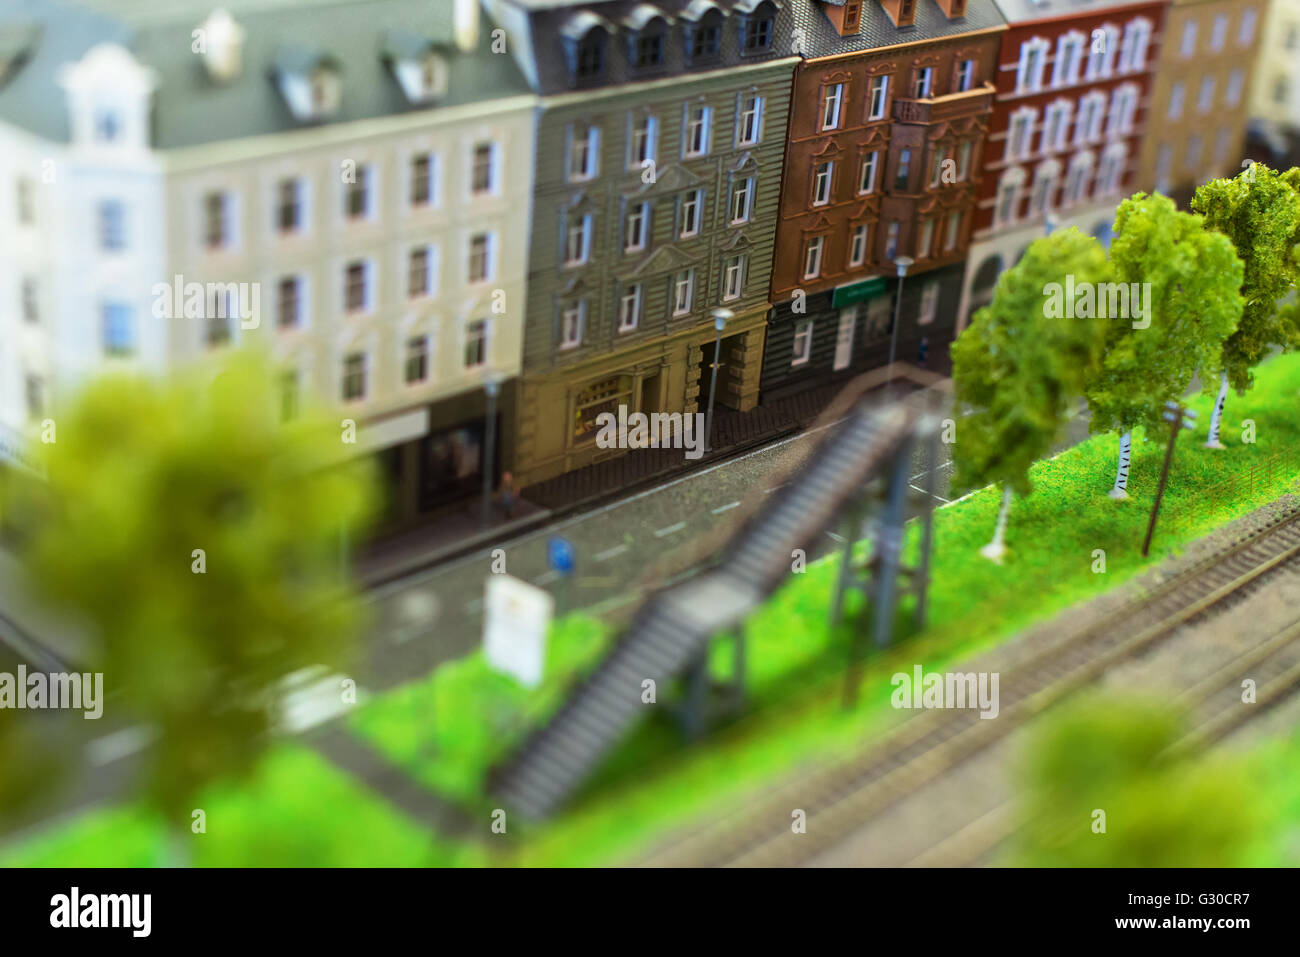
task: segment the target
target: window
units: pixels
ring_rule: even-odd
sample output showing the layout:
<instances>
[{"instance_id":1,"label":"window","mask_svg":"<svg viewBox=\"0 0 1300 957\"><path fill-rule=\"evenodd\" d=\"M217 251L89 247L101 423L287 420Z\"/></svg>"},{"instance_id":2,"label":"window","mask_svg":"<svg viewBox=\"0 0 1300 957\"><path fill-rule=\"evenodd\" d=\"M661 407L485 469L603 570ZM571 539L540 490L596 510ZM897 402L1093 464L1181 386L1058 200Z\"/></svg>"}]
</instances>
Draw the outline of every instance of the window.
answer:
<instances>
[{"instance_id":1,"label":"window","mask_svg":"<svg viewBox=\"0 0 1300 957\"><path fill-rule=\"evenodd\" d=\"M692 190L683 195L680 200L679 213L679 238L688 238L697 235L700 230L704 198L703 190Z\"/></svg>"},{"instance_id":2,"label":"window","mask_svg":"<svg viewBox=\"0 0 1300 957\"><path fill-rule=\"evenodd\" d=\"M733 225L748 222L751 216L754 191L754 179L750 177L743 177L735 181L732 192L730 212L730 221Z\"/></svg>"},{"instance_id":3,"label":"window","mask_svg":"<svg viewBox=\"0 0 1300 957\"><path fill-rule=\"evenodd\" d=\"M22 313L24 321L31 323L37 323L39 319L38 285L36 279L26 275L21 282Z\"/></svg>"},{"instance_id":4,"label":"window","mask_svg":"<svg viewBox=\"0 0 1300 957\"><path fill-rule=\"evenodd\" d=\"M1042 78L1048 44L1046 40L1037 37L1022 43L1018 65L1016 87L1016 92L1031 92L1039 90L1042 85Z\"/></svg>"},{"instance_id":5,"label":"window","mask_svg":"<svg viewBox=\"0 0 1300 957\"><path fill-rule=\"evenodd\" d=\"M1200 113L1205 113L1209 112L1214 103L1215 87L1215 78L1212 76L1204 76L1202 79L1198 96L1198 102L1197 106Z\"/></svg>"},{"instance_id":6,"label":"window","mask_svg":"<svg viewBox=\"0 0 1300 957\"><path fill-rule=\"evenodd\" d=\"M280 413L282 422L288 422L298 417L300 406L300 392L299 373L295 370L286 370L279 375Z\"/></svg>"},{"instance_id":7,"label":"window","mask_svg":"<svg viewBox=\"0 0 1300 957\"><path fill-rule=\"evenodd\" d=\"M816 206L828 204L830 200L834 163L828 161L817 165L814 171L812 205Z\"/></svg>"},{"instance_id":8,"label":"window","mask_svg":"<svg viewBox=\"0 0 1300 957\"><path fill-rule=\"evenodd\" d=\"M1243 13L1242 19L1240 24L1238 38L1238 44L1243 47L1248 46L1253 42L1257 15L1254 8L1248 8Z\"/></svg>"},{"instance_id":9,"label":"window","mask_svg":"<svg viewBox=\"0 0 1300 957\"><path fill-rule=\"evenodd\" d=\"M482 367L486 362L489 330L487 319L471 320L467 325L463 360L464 368L469 369Z\"/></svg>"},{"instance_id":10,"label":"window","mask_svg":"<svg viewBox=\"0 0 1300 957\"><path fill-rule=\"evenodd\" d=\"M365 398L367 387L367 367L366 356L364 352L355 352L347 355L343 362L342 389L342 397L344 401L357 401Z\"/></svg>"},{"instance_id":11,"label":"window","mask_svg":"<svg viewBox=\"0 0 1300 957\"><path fill-rule=\"evenodd\" d=\"M916 70L913 78L912 97L918 99L930 98L933 78L933 67L926 66Z\"/></svg>"},{"instance_id":12,"label":"window","mask_svg":"<svg viewBox=\"0 0 1300 957\"><path fill-rule=\"evenodd\" d=\"M1175 82L1171 88L1167 115L1170 120L1175 120L1180 118L1183 112L1183 107L1185 95L1185 85L1181 82Z\"/></svg>"},{"instance_id":13,"label":"window","mask_svg":"<svg viewBox=\"0 0 1300 957\"><path fill-rule=\"evenodd\" d=\"M205 220L204 234L205 244L208 249L219 249L229 244L229 197L225 192L215 191L207 194L204 201Z\"/></svg>"},{"instance_id":14,"label":"window","mask_svg":"<svg viewBox=\"0 0 1300 957\"><path fill-rule=\"evenodd\" d=\"M943 179L944 167L945 163L951 161L952 149L950 145L941 145L936 148L932 165L930 186L935 187L939 186Z\"/></svg>"},{"instance_id":15,"label":"window","mask_svg":"<svg viewBox=\"0 0 1300 957\"><path fill-rule=\"evenodd\" d=\"M303 227L302 195L303 191L301 179L288 177L280 180L277 186L277 198L276 227L280 233L293 233L301 231Z\"/></svg>"},{"instance_id":16,"label":"window","mask_svg":"<svg viewBox=\"0 0 1300 957\"><path fill-rule=\"evenodd\" d=\"M123 357L132 355L135 350L135 343L133 319L130 305L118 302L108 302L102 306L103 344L105 355L112 357Z\"/></svg>"},{"instance_id":17,"label":"window","mask_svg":"<svg viewBox=\"0 0 1300 957\"><path fill-rule=\"evenodd\" d=\"M874 191L876 186L880 155L878 151L871 151L864 156L862 165L859 190L860 194L868 194Z\"/></svg>"},{"instance_id":18,"label":"window","mask_svg":"<svg viewBox=\"0 0 1300 957\"><path fill-rule=\"evenodd\" d=\"M931 258L935 228L935 220L931 216L921 221L919 237L916 246L916 259L922 259Z\"/></svg>"},{"instance_id":19,"label":"window","mask_svg":"<svg viewBox=\"0 0 1300 957\"><path fill-rule=\"evenodd\" d=\"M692 312L695 273L693 268L679 272L674 278L672 294L672 314L675 318Z\"/></svg>"},{"instance_id":20,"label":"window","mask_svg":"<svg viewBox=\"0 0 1300 957\"><path fill-rule=\"evenodd\" d=\"M900 223L896 220L889 223L887 229L885 251L885 259L892 262L898 256L898 248L900 229Z\"/></svg>"},{"instance_id":21,"label":"window","mask_svg":"<svg viewBox=\"0 0 1300 957\"><path fill-rule=\"evenodd\" d=\"M352 182L348 184L346 194L346 213L348 218L355 220L369 217L372 209L371 198L372 175L370 165L358 165Z\"/></svg>"},{"instance_id":22,"label":"window","mask_svg":"<svg viewBox=\"0 0 1300 957\"><path fill-rule=\"evenodd\" d=\"M792 358L791 365L796 366L807 363L811 357L812 347L813 320L801 320L796 324L793 342Z\"/></svg>"},{"instance_id":23,"label":"window","mask_svg":"<svg viewBox=\"0 0 1300 957\"><path fill-rule=\"evenodd\" d=\"M809 239L805 250L804 279L814 279L820 276L825 242L825 236L817 236Z\"/></svg>"},{"instance_id":24,"label":"window","mask_svg":"<svg viewBox=\"0 0 1300 957\"><path fill-rule=\"evenodd\" d=\"M968 140L963 142L959 145L958 152L956 176L958 182L962 182L967 179L970 171L972 155L973 155L973 141Z\"/></svg>"},{"instance_id":25,"label":"window","mask_svg":"<svg viewBox=\"0 0 1300 957\"><path fill-rule=\"evenodd\" d=\"M1122 175L1125 154L1122 150L1108 149L1103 155L1100 163L1095 186L1096 192L1101 195L1107 195L1118 191Z\"/></svg>"},{"instance_id":26,"label":"window","mask_svg":"<svg viewBox=\"0 0 1300 957\"><path fill-rule=\"evenodd\" d=\"M1111 135L1122 134L1129 134L1132 130L1136 112L1138 89L1134 84L1126 83L1116 88L1112 94L1108 130Z\"/></svg>"},{"instance_id":27,"label":"window","mask_svg":"<svg viewBox=\"0 0 1300 957\"><path fill-rule=\"evenodd\" d=\"M1076 124L1075 140L1076 144L1098 140L1101 136L1105 105L1105 95L1098 91L1093 91L1081 99L1079 117Z\"/></svg>"},{"instance_id":28,"label":"window","mask_svg":"<svg viewBox=\"0 0 1300 957\"><path fill-rule=\"evenodd\" d=\"M1106 24L1093 31L1086 74L1088 80L1094 80L1110 75L1112 71L1116 52L1119 45L1119 29L1112 24Z\"/></svg>"},{"instance_id":29,"label":"window","mask_svg":"<svg viewBox=\"0 0 1300 957\"><path fill-rule=\"evenodd\" d=\"M910 170L911 150L906 148L900 151L899 156L894 187L896 191L907 191L910 177Z\"/></svg>"},{"instance_id":30,"label":"window","mask_svg":"<svg viewBox=\"0 0 1300 957\"><path fill-rule=\"evenodd\" d=\"M638 202L630 205L626 214L624 248L626 252L633 252L645 249L648 234L649 216L649 208L647 203Z\"/></svg>"},{"instance_id":31,"label":"window","mask_svg":"<svg viewBox=\"0 0 1300 957\"><path fill-rule=\"evenodd\" d=\"M869 224L861 224L854 227L851 237L849 267L860 267L866 262L869 237Z\"/></svg>"},{"instance_id":32,"label":"window","mask_svg":"<svg viewBox=\"0 0 1300 957\"><path fill-rule=\"evenodd\" d=\"M29 419L35 420L43 415L45 406L44 397L44 382L40 376L29 373L25 375L25 395L27 412Z\"/></svg>"},{"instance_id":33,"label":"window","mask_svg":"<svg viewBox=\"0 0 1300 957\"><path fill-rule=\"evenodd\" d=\"M976 61L972 59L967 59L961 61L958 67L956 77L956 88L955 92L967 92L973 89L975 80L975 73Z\"/></svg>"},{"instance_id":34,"label":"window","mask_svg":"<svg viewBox=\"0 0 1300 957\"><path fill-rule=\"evenodd\" d=\"M488 234L480 233L472 236L470 241L468 267L468 282L475 283L490 281L494 273L493 252L491 239Z\"/></svg>"},{"instance_id":35,"label":"window","mask_svg":"<svg viewBox=\"0 0 1300 957\"><path fill-rule=\"evenodd\" d=\"M1075 155L1071 160L1066 179L1062 200L1064 205L1072 205L1083 201L1087 198L1093 158L1091 153L1084 152Z\"/></svg>"},{"instance_id":36,"label":"window","mask_svg":"<svg viewBox=\"0 0 1300 957\"><path fill-rule=\"evenodd\" d=\"M125 209L123 203L117 200L103 200L98 204L99 236L99 244L102 251L109 252L121 251L126 248L125 223Z\"/></svg>"},{"instance_id":37,"label":"window","mask_svg":"<svg viewBox=\"0 0 1300 957\"><path fill-rule=\"evenodd\" d=\"M711 114L712 110L708 106L697 105L688 107L687 116L687 125L685 143L685 156L698 156L706 154L709 148L709 141Z\"/></svg>"},{"instance_id":38,"label":"window","mask_svg":"<svg viewBox=\"0 0 1300 957\"><path fill-rule=\"evenodd\" d=\"M569 181L574 182L588 181L598 176L599 129L593 126L579 126L571 128L569 158Z\"/></svg>"},{"instance_id":39,"label":"window","mask_svg":"<svg viewBox=\"0 0 1300 957\"><path fill-rule=\"evenodd\" d=\"M721 36L721 27L720 18L705 16L699 24L692 28L690 35L690 56L693 61L706 60L717 56L720 50Z\"/></svg>"},{"instance_id":40,"label":"window","mask_svg":"<svg viewBox=\"0 0 1300 957\"><path fill-rule=\"evenodd\" d=\"M1167 143L1161 143L1158 149L1155 174L1156 178L1156 192L1167 193L1169 189L1169 181L1172 170L1172 147Z\"/></svg>"},{"instance_id":41,"label":"window","mask_svg":"<svg viewBox=\"0 0 1300 957\"><path fill-rule=\"evenodd\" d=\"M722 299L728 301L739 299L743 295L747 263L747 257L742 254L729 257L725 260L724 267Z\"/></svg>"},{"instance_id":42,"label":"window","mask_svg":"<svg viewBox=\"0 0 1300 957\"><path fill-rule=\"evenodd\" d=\"M411 181L410 203L413 208L422 208L432 205L436 189L435 179L436 173L435 158L428 152L419 152L412 156L410 165Z\"/></svg>"},{"instance_id":43,"label":"window","mask_svg":"<svg viewBox=\"0 0 1300 957\"><path fill-rule=\"evenodd\" d=\"M643 69L662 66L664 61L664 33L658 22L653 21L635 38L633 62L638 69Z\"/></svg>"},{"instance_id":44,"label":"window","mask_svg":"<svg viewBox=\"0 0 1300 957\"><path fill-rule=\"evenodd\" d=\"M576 348L582 343L585 321L585 301L581 300L564 305L561 311L559 349L564 350Z\"/></svg>"},{"instance_id":45,"label":"window","mask_svg":"<svg viewBox=\"0 0 1300 957\"><path fill-rule=\"evenodd\" d=\"M230 344L233 338L233 318L237 313L235 308L238 304L233 300L233 295L223 296L215 292L209 299L208 314L205 320L205 343L210 348L217 348Z\"/></svg>"},{"instance_id":46,"label":"window","mask_svg":"<svg viewBox=\"0 0 1300 957\"><path fill-rule=\"evenodd\" d=\"M1289 98L1289 81L1285 75L1280 75L1275 78L1272 95L1274 102L1280 104L1285 104Z\"/></svg>"},{"instance_id":47,"label":"window","mask_svg":"<svg viewBox=\"0 0 1300 957\"><path fill-rule=\"evenodd\" d=\"M637 328L641 318L644 301L644 288L639 282L628 286L624 289L619 301L618 332L627 332Z\"/></svg>"},{"instance_id":48,"label":"window","mask_svg":"<svg viewBox=\"0 0 1300 957\"><path fill-rule=\"evenodd\" d=\"M433 294L433 275L435 258L432 246L426 244L414 247L410 250L408 262L407 293L409 298L424 298Z\"/></svg>"},{"instance_id":49,"label":"window","mask_svg":"<svg viewBox=\"0 0 1300 957\"><path fill-rule=\"evenodd\" d=\"M95 115L94 128L96 142L109 143L115 142L119 138L121 131L121 118L116 111L109 109L99 109Z\"/></svg>"},{"instance_id":50,"label":"window","mask_svg":"<svg viewBox=\"0 0 1300 957\"><path fill-rule=\"evenodd\" d=\"M840 116L843 97L844 83L828 84L822 91L822 111L821 130L837 129L840 122Z\"/></svg>"},{"instance_id":51,"label":"window","mask_svg":"<svg viewBox=\"0 0 1300 957\"><path fill-rule=\"evenodd\" d=\"M20 225L33 225L35 221L35 202L33 181L26 177L19 177L16 183L16 202L17 220Z\"/></svg>"},{"instance_id":52,"label":"window","mask_svg":"<svg viewBox=\"0 0 1300 957\"><path fill-rule=\"evenodd\" d=\"M1233 70L1229 75L1227 86L1225 93L1225 101L1228 106L1234 107L1239 105L1244 82L1244 75L1242 70L1238 68Z\"/></svg>"},{"instance_id":53,"label":"window","mask_svg":"<svg viewBox=\"0 0 1300 957\"><path fill-rule=\"evenodd\" d=\"M1034 126L1037 114L1033 108L1026 108L1015 111L1011 117L1007 143L1006 158L1009 162L1027 157L1030 153Z\"/></svg>"},{"instance_id":54,"label":"window","mask_svg":"<svg viewBox=\"0 0 1300 957\"><path fill-rule=\"evenodd\" d=\"M573 266L585 264L589 258L592 228L592 216L588 214L569 214L567 223L564 256L564 265Z\"/></svg>"},{"instance_id":55,"label":"window","mask_svg":"<svg viewBox=\"0 0 1300 957\"><path fill-rule=\"evenodd\" d=\"M758 143L761 136L764 99L756 95L746 95L742 94L740 114L738 126L737 143L741 146L753 145Z\"/></svg>"},{"instance_id":56,"label":"window","mask_svg":"<svg viewBox=\"0 0 1300 957\"><path fill-rule=\"evenodd\" d=\"M634 169L644 168L648 163L654 163L657 152L657 120L652 115L633 120L629 141L629 168Z\"/></svg>"},{"instance_id":57,"label":"window","mask_svg":"<svg viewBox=\"0 0 1300 957\"><path fill-rule=\"evenodd\" d=\"M1119 72L1139 70L1144 67L1151 29L1151 23L1142 17L1129 22L1125 29L1123 41L1119 57Z\"/></svg>"},{"instance_id":58,"label":"window","mask_svg":"<svg viewBox=\"0 0 1300 957\"><path fill-rule=\"evenodd\" d=\"M1017 216L1020 195L1021 177L1008 173L1003 176L999 183L995 211L995 223L1001 225L1014 222ZM1014 173L1020 172L1015 169Z\"/></svg>"},{"instance_id":59,"label":"window","mask_svg":"<svg viewBox=\"0 0 1300 957\"><path fill-rule=\"evenodd\" d=\"M605 32L599 28L591 28L578 43L576 53L576 71L579 78L592 78L600 75L603 71L604 64Z\"/></svg>"},{"instance_id":60,"label":"window","mask_svg":"<svg viewBox=\"0 0 1300 957\"><path fill-rule=\"evenodd\" d=\"M1194 19L1190 19L1184 23L1181 36L1180 45L1180 56L1185 59L1193 56L1195 52L1198 28L1198 22Z\"/></svg>"},{"instance_id":61,"label":"window","mask_svg":"<svg viewBox=\"0 0 1300 957\"><path fill-rule=\"evenodd\" d=\"M1077 32L1069 32L1058 38L1056 60L1053 76L1053 85L1058 86L1072 85L1078 82L1082 60L1084 36Z\"/></svg>"},{"instance_id":62,"label":"window","mask_svg":"<svg viewBox=\"0 0 1300 957\"><path fill-rule=\"evenodd\" d=\"M497 149L492 143L479 143L474 148L472 166L472 191L474 195L494 194L497 187Z\"/></svg>"},{"instance_id":63,"label":"window","mask_svg":"<svg viewBox=\"0 0 1300 957\"><path fill-rule=\"evenodd\" d=\"M286 330L300 327L302 320L302 282L300 278L295 276L287 276L280 279L277 285L277 325L279 329Z\"/></svg>"},{"instance_id":64,"label":"window","mask_svg":"<svg viewBox=\"0 0 1300 957\"><path fill-rule=\"evenodd\" d=\"M1043 153L1064 150L1066 145L1071 107L1070 100L1058 100L1048 106L1046 110L1041 143L1041 149Z\"/></svg>"},{"instance_id":65,"label":"window","mask_svg":"<svg viewBox=\"0 0 1300 957\"><path fill-rule=\"evenodd\" d=\"M345 275L345 282L344 299L346 311L351 313L364 311L368 309L369 303L369 273L368 264L360 259L347 264Z\"/></svg>"},{"instance_id":66,"label":"window","mask_svg":"<svg viewBox=\"0 0 1300 957\"><path fill-rule=\"evenodd\" d=\"M768 51L772 47L774 18L770 11L771 5L764 2L754 14L743 21L742 30L742 51L746 54L755 54Z\"/></svg>"},{"instance_id":67,"label":"window","mask_svg":"<svg viewBox=\"0 0 1300 957\"><path fill-rule=\"evenodd\" d=\"M947 215L943 245L944 253L953 251L957 246L959 239L963 213L959 210L954 210Z\"/></svg>"},{"instance_id":68,"label":"window","mask_svg":"<svg viewBox=\"0 0 1300 957\"><path fill-rule=\"evenodd\" d=\"M1222 51L1224 47L1228 25L1228 16L1224 14L1219 14L1214 18L1210 42L1210 49L1215 52Z\"/></svg>"},{"instance_id":69,"label":"window","mask_svg":"<svg viewBox=\"0 0 1300 957\"><path fill-rule=\"evenodd\" d=\"M936 316L939 290L939 283L935 281L929 281L923 287L917 318L918 325L932 324Z\"/></svg>"},{"instance_id":70,"label":"window","mask_svg":"<svg viewBox=\"0 0 1300 957\"><path fill-rule=\"evenodd\" d=\"M1186 163L1186 167L1189 171L1198 172L1202 157L1203 140L1201 136L1194 134L1188 138Z\"/></svg>"},{"instance_id":71,"label":"window","mask_svg":"<svg viewBox=\"0 0 1300 957\"><path fill-rule=\"evenodd\" d=\"M879 120L884 118L887 104L888 84L889 77L885 75L872 77L870 90L868 120Z\"/></svg>"},{"instance_id":72,"label":"window","mask_svg":"<svg viewBox=\"0 0 1300 957\"><path fill-rule=\"evenodd\" d=\"M1036 171L1029 204L1029 216L1035 216L1040 215L1054 207L1054 196L1059 175L1059 166L1054 160L1040 165Z\"/></svg>"}]
</instances>

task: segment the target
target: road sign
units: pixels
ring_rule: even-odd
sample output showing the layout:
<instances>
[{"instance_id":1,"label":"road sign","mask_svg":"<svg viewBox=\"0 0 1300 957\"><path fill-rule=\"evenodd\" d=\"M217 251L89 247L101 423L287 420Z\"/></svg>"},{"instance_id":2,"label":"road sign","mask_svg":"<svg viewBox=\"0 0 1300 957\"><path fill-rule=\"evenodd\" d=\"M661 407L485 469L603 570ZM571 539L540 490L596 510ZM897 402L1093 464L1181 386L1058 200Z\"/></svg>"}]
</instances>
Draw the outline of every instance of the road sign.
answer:
<instances>
[{"instance_id":1,"label":"road sign","mask_svg":"<svg viewBox=\"0 0 1300 957\"><path fill-rule=\"evenodd\" d=\"M484 608L484 652L489 665L498 671L511 675L528 687L534 687L541 683L543 677L547 634L554 609L554 599L545 590L505 574L492 574L486 578Z\"/></svg>"},{"instance_id":2,"label":"road sign","mask_svg":"<svg viewBox=\"0 0 1300 957\"><path fill-rule=\"evenodd\" d=\"M547 558L550 568L561 574L566 576L572 573L574 569L574 550L572 544L564 538L556 537L549 540L547 551Z\"/></svg>"}]
</instances>

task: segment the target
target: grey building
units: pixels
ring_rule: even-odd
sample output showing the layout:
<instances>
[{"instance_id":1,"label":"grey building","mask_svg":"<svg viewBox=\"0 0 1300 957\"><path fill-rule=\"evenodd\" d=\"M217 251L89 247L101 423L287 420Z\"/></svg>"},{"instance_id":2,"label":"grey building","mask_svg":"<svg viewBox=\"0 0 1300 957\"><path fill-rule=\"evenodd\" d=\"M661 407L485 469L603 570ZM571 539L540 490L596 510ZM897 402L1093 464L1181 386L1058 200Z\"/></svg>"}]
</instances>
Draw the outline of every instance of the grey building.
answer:
<instances>
[{"instance_id":1,"label":"grey building","mask_svg":"<svg viewBox=\"0 0 1300 957\"><path fill-rule=\"evenodd\" d=\"M539 99L523 367L519 391L514 469L523 486L622 452L596 446L596 418L605 411L688 413L705 410L715 350L715 313L727 310L718 357L717 405L745 410L757 403L769 298L771 265L793 68L788 5L765 0L679 0L566 3L555 0L487 0L486 6Z\"/></svg>"}]
</instances>

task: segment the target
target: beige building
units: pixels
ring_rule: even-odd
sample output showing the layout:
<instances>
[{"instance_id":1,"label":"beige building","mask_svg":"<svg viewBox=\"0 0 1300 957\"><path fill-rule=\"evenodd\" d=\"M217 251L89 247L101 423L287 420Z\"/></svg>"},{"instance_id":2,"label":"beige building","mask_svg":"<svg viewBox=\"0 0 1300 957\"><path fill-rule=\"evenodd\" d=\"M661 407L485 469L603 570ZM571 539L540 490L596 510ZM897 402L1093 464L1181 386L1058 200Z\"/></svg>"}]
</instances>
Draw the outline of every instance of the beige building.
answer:
<instances>
[{"instance_id":1,"label":"beige building","mask_svg":"<svg viewBox=\"0 0 1300 957\"><path fill-rule=\"evenodd\" d=\"M1261 14L1263 28L1255 71L1257 78L1250 102L1250 119L1262 121L1276 130L1300 130L1300 0L1269 0L1267 12Z\"/></svg>"},{"instance_id":2,"label":"beige building","mask_svg":"<svg viewBox=\"0 0 1300 957\"><path fill-rule=\"evenodd\" d=\"M1245 158L1245 138L1252 84L1269 0L1174 0L1168 11L1159 51L1151 102L1134 189L1160 192L1185 205L1197 185L1215 177L1236 174ZM1300 0L1280 0L1297 7Z\"/></svg>"}]
</instances>

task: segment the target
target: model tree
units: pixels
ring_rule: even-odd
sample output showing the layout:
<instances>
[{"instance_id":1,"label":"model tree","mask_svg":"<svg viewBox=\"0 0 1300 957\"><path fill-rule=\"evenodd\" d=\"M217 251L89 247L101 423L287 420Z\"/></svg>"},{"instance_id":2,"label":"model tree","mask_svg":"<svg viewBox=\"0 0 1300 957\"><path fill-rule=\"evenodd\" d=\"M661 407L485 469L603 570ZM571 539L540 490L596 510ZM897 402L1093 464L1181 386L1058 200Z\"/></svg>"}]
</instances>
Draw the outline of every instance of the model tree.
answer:
<instances>
[{"instance_id":1,"label":"model tree","mask_svg":"<svg viewBox=\"0 0 1300 957\"><path fill-rule=\"evenodd\" d=\"M981 552L997 562L1005 553L1005 529L1012 495L1030 493L1029 468L1057 442L1091 372L1098 364L1105 335L1102 321L1092 315L1076 317L1071 308L1061 312L1061 296L1070 275L1075 283L1101 283L1110 275L1105 254L1098 241L1070 228L1033 242L1017 265L1001 274L992 304L979 310L953 347L955 399L970 412L961 420L953 447L956 485L965 489L1000 482L1003 496L993 540Z\"/></svg>"},{"instance_id":2,"label":"model tree","mask_svg":"<svg viewBox=\"0 0 1300 957\"><path fill-rule=\"evenodd\" d=\"M1300 170L1295 168L1281 174L1261 164L1253 164L1232 179L1216 179L1197 188L1191 208L1205 217L1206 226L1230 239L1245 267L1242 287L1244 310L1235 332L1224 341L1220 360L1214 365L1220 379L1218 396L1211 419L1207 448L1224 448L1219 438L1220 424L1230 385L1242 395L1253 383L1253 369L1275 346L1293 344L1297 334L1294 311L1279 308L1279 301L1300 282L1300 260L1295 252L1300 241Z\"/></svg>"},{"instance_id":3,"label":"model tree","mask_svg":"<svg viewBox=\"0 0 1300 957\"><path fill-rule=\"evenodd\" d=\"M1206 229L1201 216L1179 212L1169 198L1140 193L1122 202L1117 212L1109 260L1119 294L1114 301L1130 305L1108 319L1104 360L1085 388L1091 414L1090 429L1095 433L1117 430L1120 434L1119 461L1111 498L1127 499L1132 430L1138 426L1159 427L1166 402L1182 398L1198 371L1217 370L1224 340L1233 333L1241 314L1242 265L1227 237ZM1106 304L1108 314L1116 312L1108 291Z\"/></svg>"},{"instance_id":4,"label":"model tree","mask_svg":"<svg viewBox=\"0 0 1300 957\"><path fill-rule=\"evenodd\" d=\"M369 465L346 456L339 426L310 415L282 423L273 367L251 356L235 355L214 375L206 369L171 383L120 374L95 381L56 416L56 441L38 448L48 481L31 480L11 487L4 510L19 522L19 554L29 587L38 598L84 618L95 637L96 652L86 668L103 672L108 705L151 727L156 734L143 784L182 860L196 795L209 781L248 772L266 745L277 679L312 664L342 667L361 609L339 563L341 532L359 526L373 506Z\"/></svg>"}]
</instances>

